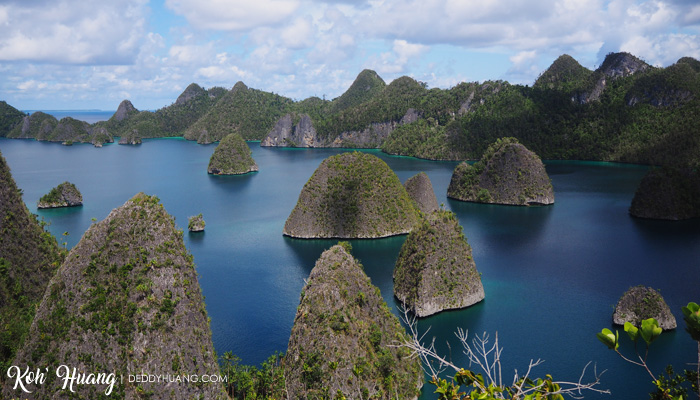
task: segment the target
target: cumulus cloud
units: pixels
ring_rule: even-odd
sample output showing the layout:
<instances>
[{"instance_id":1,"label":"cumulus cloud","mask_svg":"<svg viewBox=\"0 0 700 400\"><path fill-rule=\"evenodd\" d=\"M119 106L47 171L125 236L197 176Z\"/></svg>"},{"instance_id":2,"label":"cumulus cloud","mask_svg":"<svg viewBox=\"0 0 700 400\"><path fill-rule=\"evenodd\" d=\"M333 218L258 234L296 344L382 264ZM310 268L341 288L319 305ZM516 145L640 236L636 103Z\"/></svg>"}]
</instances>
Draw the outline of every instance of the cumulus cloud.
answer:
<instances>
[{"instance_id":1,"label":"cumulus cloud","mask_svg":"<svg viewBox=\"0 0 700 400\"><path fill-rule=\"evenodd\" d=\"M28 61L75 64L123 64L132 62L138 53L140 39L144 33L144 14L145 0L117 0L108 2L73 0L52 1L10 2L0 7L0 61Z\"/></svg>"},{"instance_id":2,"label":"cumulus cloud","mask_svg":"<svg viewBox=\"0 0 700 400\"><path fill-rule=\"evenodd\" d=\"M199 29L228 30L246 30L278 23L291 15L300 5L299 0L257 0L253 1L243 0L166 0L166 5L175 12L185 17L191 25Z\"/></svg>"},{"instance_id":3,"label":"cumulus cloud","mask_svg":"<svg viewBox=\"0 0 700 400\"><path fill-rule=\"evenodd\" d=\"M470 80L503 79L518 83L530 83L558 56L567 52L588 68L600 63L607 52L628 51L655 65L668 65L684 55L700 58L700 6L696 0L493 0L477 1L449 0L227 0L164 0L164 6L143 0L0 0L0 69L4 79L0 81L0 99L29 98L39 92L46 96L99 97L104 102L116 102L129 95L137 102L149 102L144 108L157 108L169 104L192 80L203 86L229 86L240 79L250 86L301 99L314 94L331 98L341 94L363 68L374 68L387 81L400 75L411 75L433 86L451 86L467 75Z\"/></svg>"}]
</instances>

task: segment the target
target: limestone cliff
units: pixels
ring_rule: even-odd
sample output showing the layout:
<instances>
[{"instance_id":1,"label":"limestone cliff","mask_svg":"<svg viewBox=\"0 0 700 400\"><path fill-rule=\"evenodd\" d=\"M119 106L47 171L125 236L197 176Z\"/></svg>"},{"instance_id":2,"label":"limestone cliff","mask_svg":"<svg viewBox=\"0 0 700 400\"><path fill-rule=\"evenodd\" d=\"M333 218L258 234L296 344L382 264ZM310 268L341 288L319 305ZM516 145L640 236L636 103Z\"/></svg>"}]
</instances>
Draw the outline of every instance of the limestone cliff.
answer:
<instances>
[{"instance_id":1,"label":"limestone cliff","mask_svg":"<svg viewBox=\"0 0 700 400\"><path fill-rule=\"evenodd\" d=\"M38 208L53 208L68 207L81 206L83 200L82 195L75 185L69 182L63 182L54 188L48 193L40 198L37 205Z\"/></svg>"},{"instance_id":2,"label":"limestone cliff","mask_svg":"<svg viewBox=\"0 0 700 400\"><path fill-rule=\"evenodd\" d=\"M438 209L438 205L431 181L425 172L420 172L407 180L404 185L408 194L416 203L419 209L424 213L429 213Z\"/></svg>"},{"instance_id":3,"label":"limestone cliff","mask_svg":"<svg viewBox=\"0 0 700 400\"><path fill-rule=\"evenodd\" d=\"M322 398L373 399L416 399L422 382L423 374L419 359L412 357L408 349L394 346L407 338L397 318L390 312L379 291L370 281L359 263L339 244L324 252L316 263L303 289L291 333L285 360L285 375L289 400Z\"/></svg>"},{"instance_id":4,"label":"limestone cliff","mask_svg":"<svg viewBox=\"0 0 700 400\"><path fill-rule=\"evenodd\" d=\"M599 100L609 83L615 80L633 75L638 73L642 73L652 68L650 65L631 54L624 52L618 53L611 53L607 55L603 63L589 78L592 82L587 89L576 94L573 100L582 104Z\"/></svg>"},{"instance_id":5,"label":"limestone cliff","mask_svg":"<svg viewBox=\"0 0 700 400\"><path fill-rule=\"evenodd\" d=\"M145 374L164 375L207 375L219 373L211 338L211 333L193 259L184 246L182 234L156 197L138 194L122 206L112 211L104 220L92 225L73 249L50 282L36 315L25 345L14 360L14 365L27 366L32 370L48 368L47 380L43 385L28 385L33 398L48 399L79 398L84 399L111 398L226 399L220 383L130 382L129 375ZM111 384L74 385L75 393L61 389L62 382L54 373L59 365L66 365L82 373L113 373L118 377L109 396L105 395ZM4 390L5 399L22 395L6 383Z\"/></svg>"},{"instance_id":6,"label":"limestone cliff","mask_svg":"<svg viewBox=\"0 0 700 400\"><path fill-rule=\"evenodd\" d=\"M29 212L22 198L22 194L11 175L9 166L0 153L0 366L4 367L9 364L26 337L37 306L43 295L49 281L64 258L53 235L45 231L35 216Z\"/></svg>"},{"instance_id":7,"label":"limestone cliff","mask_svg":"<svg viewBox=\"0 0 700 400\"><path fill-rule=\"evenodd\" d=\"M135 145L142 144L142 139L139 135L138 137L137 131L136 131L131 132L131 133L123 135L120 139L118 143L118 144L123 145Z\"/></svg>"},{"instance_id":8,"label":"limestone cliff","mask_svg":"<svg viewBox=\"0 0 700 400\"><path fill-rule=\"evenodd\" d=\"M409 109L400 120L370 123L364 129L344 131L332 138L323 138L319 136L310 117L305 114L299 115L297 124L293 124L294 114L287 114L279 119L273 128L261 142L260 146L281 147L310 147L333 148L379 148L389 136L397 127L417 121L420 114L414 109Z\"/></svg>"},{"instance_id":9,"label":"limestone cliff","mask_svg":"<svg viewBox=\"0 0 700 400\"><path fill-rule=\"evenodd\" d=\"M394 295L419 317L425 317L444 310L468 307L484 299L485 295L480 275L476 268L470 247L455 214L449 211L438 210L426 216L420 225L410 233L402 247L394 269Z\"/></svg>"},{"instance_id":10,"label":"limestone cliff","mask_svg":"<svg viewBox=\"0 0 700 400\"><path fill-rule=\"evenodd\" d=\"M258 171L258 167L251 155L251 150L242 138L237 133L231 133L222 139L215 149L210 159L208 170L208 174L223 175L230 175L243 174L254 171Z\"/></svg>"},{"instance_id":11,"label":"limestone cliff","mask_svg":"<svg viewBox=\"0 0 700 400\"><path fill-rule=\"evenodd\" d=\"M384 161L375 156L359 152L352 152L329 157L323 161L301 191L297 204L286 221L283 233L289 236L301 238L375 238L407 233L414 227L418 220L418 210L395 174Z\"/></svg>"},{"instance_id":12,"label":"limestone cliff","mask_svg":"<svg viewBox=\"0 0 700 400\"><path fill-rule=\"evenodd\" d=\"M298 115L298 122L293 125L293 118L296 116L292 114L286 114L277 121L275 125L265 138L261 141L260 145L264 147L324 147L318 138L310 117L306 114Z\"/></svg>"},{"instance_id":13,"label":"limestone cliff","mask_svg":"<svg viewBox=\"0 0 700 400\"><path fill-rule=\"evenodd\" d=\"M120 122L124 120L137 113L138 111L129 100L123 100L119 105L117 110L112 117L115 121Z\"/></svg>"},{"instance_id":14,"label":"limestone cliff","mask_svg":"<svg viewBox=\"0 0 700 400\"><path fill-rule=\"evenodd\" d=\"M464 201L524 206L531 205L546 205L554 203L554 195L551 182L539 157L513 138L505 138L498 140L488 148L480 160L473 165L462 163L455 168L448 189L448 197Z\"/></svg>"},{"instance_id":15,"label":"limestone cliff","mask_svg":"<svg viewBox=\"0 0 700 400\"><path fill-rule=\"evenodd\" d=\"M58 124L58 121L54 116L38 111L24 117L22 123L17 125L8 133L7 137L14 138L35 138L40 140L43 138L48 138Z\"/></svg>"},{"instance_id":16,"label":"limestone cliff","mask_svg":"<svg viewBox=\"0 0 700 400\"><path fill-rule=\"evenodd\" d=\"M668 306L661 295L654 289L640 285L629 289L625 292L619 300L615 308L613 316L613 323L623 326L625 322L630 322L639 328L641 321L650 318L655 318L663 330L675 329L677 326L676 320Z\"/></svg>"}]
</instances>

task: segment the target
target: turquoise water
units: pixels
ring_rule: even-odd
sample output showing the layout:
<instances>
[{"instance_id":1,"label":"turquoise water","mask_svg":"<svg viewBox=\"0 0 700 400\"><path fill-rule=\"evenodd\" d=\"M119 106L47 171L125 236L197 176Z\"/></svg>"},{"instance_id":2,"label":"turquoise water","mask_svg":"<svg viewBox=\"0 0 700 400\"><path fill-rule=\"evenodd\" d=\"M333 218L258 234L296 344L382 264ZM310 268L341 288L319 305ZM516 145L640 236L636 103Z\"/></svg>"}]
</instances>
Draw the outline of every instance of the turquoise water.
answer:
<instances>
[{"instance_id":1,"label":"turquoise water","mask_svg":"<svg viewBox=\"0 0 700 400\"><path fill-rule=\"evenodd\" d=\"M418 326L436 338L437 349L460 365L468 366L453 332L460 326L475 334L487 331L501 341L504 379L510 382L514 368L524 374L530 358L547 360L533 372L537 377L551 372L556 379L577 381L583 367L592 360L599 371L606 370L600 387L613 390L613 396L587 394L586 398L645 399L652 387L649 377L640 368L625 364L595 339L595 333L611 324L612 308L621 294L632 285L643 284L660 289L682 328L664 335L653 345L650 357L655 372L672 362L678 371L696 360L696 346L685 332L680 307L691 301L700 301L700 220L671 223L633 219L626 213L635 189L647 167L591 162L547 162L547 168L555 188L556 203L549 207L524 208L463 203L446 199L446 191L455 163L426 161L371 152L385 160L403 181L421 170L429 174L440 203L457 213L473 251L478 270L482 273L486 294L485 301L466 310L446 312L421 320ZM207 224L205 233L185 235L186 244L195 257L206 302L217 352L234 351L245 363L256 364L286 348L302 286L320 253L336 241L291 239L282 236L282 229L303 185L323 159L342 150L271 149L249 142L261 172L235 177L215 177L205 172L213 147L175 139L147 139L142 146L107 145L99 150L90 145L65 146L28 140L0 140L0 149L10 166L29 208L51 223L50 230L61 239L67 230L67 247L74 246L94 218L101 219L139 191L159 196L180 227L186 228L187 217L202 212ZM405 236L384 239L351 241L354 253L395 313L397 305L392 296L392 268ZM84 195L85 206L67 210L36 210L36 199L65 179L75 183ZM423 398L434 398L430 386Z\"/></svg>"}]
</instances>

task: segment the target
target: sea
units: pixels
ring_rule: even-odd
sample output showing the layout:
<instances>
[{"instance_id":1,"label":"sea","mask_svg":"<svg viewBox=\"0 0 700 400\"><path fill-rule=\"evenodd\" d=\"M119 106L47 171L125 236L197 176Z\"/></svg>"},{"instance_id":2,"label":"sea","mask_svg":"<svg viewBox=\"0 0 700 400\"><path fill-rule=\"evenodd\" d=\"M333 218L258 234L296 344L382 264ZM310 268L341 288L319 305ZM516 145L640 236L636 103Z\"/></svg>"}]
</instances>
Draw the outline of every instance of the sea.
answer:
<instances>
[{"instance_id":1,"label":"sea","mask_svg":"<svg viewBox=\"0 0 700 400\"><path fill-rule=\"evenodd\" d=\"M474 259L485 288L486 299L464 310L448 311L418 320L417 327L427 344L434 338L437 351L458 366L471 368L455 333L459 329L467 330L470 338L487 334L492 345L498 339L503 381L511 384L515 373L524 376L531 361L545 361L531 371L531 377L543 377L548 374L561 381L584 382L600 378L599 389L612 391L610 395L583 391L585 399L641 400L654 389L651 378L643 368L627 363L597 340L596 333L612 326L612 310L620 296L631 286L644 285L659 289L677 319L679 328L662 334L650 348L647 362L658 377L669 363L678 371L697 361L697 345L684 330L681 307L691 301L700 302L700 219L676 222L636 219L627 211L636 188L649 167L605 162L544 161L555 191L555 205L539 207L518 207L466 203L445 198L455 162L442 162L388 155L376 150L363 150L384 160L403 182L421 170L429 175L439 202L457 215L473 252ZM214 176L207 174L207 166L215 145L201 145L178 138L146 139L139 146L74 144L70 147L32 140L0 139L0 150L8 162L28 208L49 223L49 229L67 249L73 247L93 221L105 218L109 212L140 192L158 196L179 227L186 231L188 217L202 213L207 225L204 233L185 233L185 244L194 256L211 323L214 345L219 356L230 350L246 364L259 364L275 352L285 352L303 284L321 253L337 241L293 239L282 235L284 223L295 205L301 189L324 158L350 150L262 148L258 142L247 142L261 171L240 176ZM405 235L382 239L351 241L353 252L396 316L403 315L393 295L392 271ZM76 184L84 196L84 206L70 209L38 210L36 201L57 184L67 180ZM635 360L634 349L621 331L622 353ZM421 399L436 399L432 385L425 385Z\"/></svg>"}]
</instances>

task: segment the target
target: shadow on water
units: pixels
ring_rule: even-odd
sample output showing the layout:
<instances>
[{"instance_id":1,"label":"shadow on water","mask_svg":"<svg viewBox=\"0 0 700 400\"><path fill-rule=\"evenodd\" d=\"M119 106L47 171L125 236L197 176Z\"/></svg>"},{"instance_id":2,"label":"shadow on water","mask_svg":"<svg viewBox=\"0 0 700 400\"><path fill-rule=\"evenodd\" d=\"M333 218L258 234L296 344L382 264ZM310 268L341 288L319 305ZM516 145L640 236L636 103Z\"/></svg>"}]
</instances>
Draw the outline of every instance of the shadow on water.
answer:
<instances>
[{"instance_id":1,"label":"shadow on water","mask_svg":"<svg viewBox=\"0 0 700 400\"><path fill-rule=\"evenodd\" d=\"M452 199L447 199L449 207L458 217L467 237L471 237L470 233L479 232L480 236L489 235L491 241L507 243L510 249L526 247L538 242L546 229L557 205L543 206L514 206L485 204L459 201Z\"/></svg>"},{"instance_id":2,"label":"shadow on water","mask_svg":"<svg viewBox=\"0 0 700 400\"><path fill-rule=\"evenodd\" d=\"M698 245L700 237L700 218L689 219L680 221L660 220L647 219L635 217L630 215L630 219L637 230L640 233L648 240L666 242L670 244L677 243L685 243L689 245Z\"/></svg>"},{"instance_id":3,"label":"shadow on water","mask_svg":"<svg viewBox=\"0 0 700 400\"><path fill-rule=\"evenodd\" d=\"M242 188L250 185L251 181L259 172L255 171L243 174L235 175L221 175L207 174L211 183L223 187L235 187Z\"/></svg>"},{"instance_id":4,"label":"shadow on water","mask_svg":"<svg viewBox=\"0 0 700 400\"><path fill-rule=\"evenodd\" d=\"M205 237L206 233L206 229L205 231L201 231L197 232L188 231L188 238L190 243L198 243L203 241Z\"/></svg>"}]
</instances>

